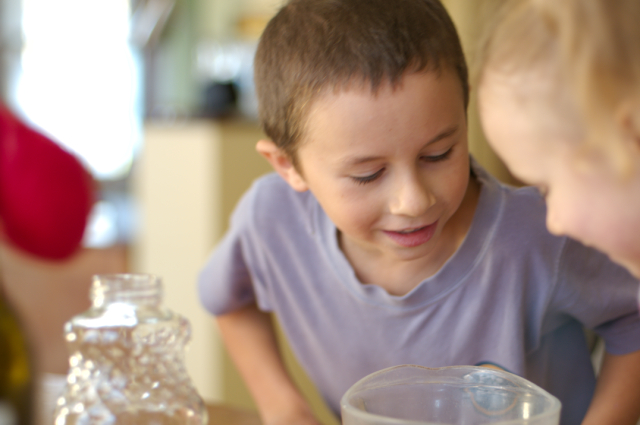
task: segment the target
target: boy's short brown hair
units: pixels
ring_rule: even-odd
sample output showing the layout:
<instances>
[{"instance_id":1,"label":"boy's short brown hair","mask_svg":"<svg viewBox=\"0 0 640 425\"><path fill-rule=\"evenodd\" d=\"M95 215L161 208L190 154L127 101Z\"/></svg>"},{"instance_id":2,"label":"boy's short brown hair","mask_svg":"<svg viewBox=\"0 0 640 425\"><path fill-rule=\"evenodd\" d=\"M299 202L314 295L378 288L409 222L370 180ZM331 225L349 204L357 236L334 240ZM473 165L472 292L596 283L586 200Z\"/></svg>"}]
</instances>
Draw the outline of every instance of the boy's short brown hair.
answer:
<instances>
[{"instance_id":1,"label":"boy's short brown hair","mask_svg":"<svg viewBox=\"0 0 640 425\"><path fill-rule=\"evenodd\" d=\"M432 71L438 72L445 68L456 72L461 82L465 106L469 103L468 71L460 41L452 20L439 0L290 0L270 21L260 39L254 62L254 75L261 123L266 135L296 163L296 151L303 132L309 106L318 96L331 90L338 91L346 89L353 84L370 84L373 92L385 81L398 84L405 72Z\"/></svg>"}]
</instances>

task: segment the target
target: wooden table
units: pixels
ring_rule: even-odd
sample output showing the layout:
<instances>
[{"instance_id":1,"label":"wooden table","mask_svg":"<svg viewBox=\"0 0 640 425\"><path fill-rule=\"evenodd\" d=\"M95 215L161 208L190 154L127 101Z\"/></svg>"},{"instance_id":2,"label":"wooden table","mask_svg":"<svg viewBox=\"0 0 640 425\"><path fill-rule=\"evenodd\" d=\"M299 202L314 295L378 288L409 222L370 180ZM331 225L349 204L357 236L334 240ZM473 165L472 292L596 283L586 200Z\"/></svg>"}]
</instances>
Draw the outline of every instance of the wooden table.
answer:
<instances>
[{"instance_id":1,"label":"wooden table","mask_svg":"<svg viewBox=\"0 0 640 425\"><path fill-rule=\"evenodd\" d=\"M207 405L209 420L207 425L261 425L261 422L257 413L253 411L238 408L223 404L208 403Z\"/></svg>"}]
</instances>

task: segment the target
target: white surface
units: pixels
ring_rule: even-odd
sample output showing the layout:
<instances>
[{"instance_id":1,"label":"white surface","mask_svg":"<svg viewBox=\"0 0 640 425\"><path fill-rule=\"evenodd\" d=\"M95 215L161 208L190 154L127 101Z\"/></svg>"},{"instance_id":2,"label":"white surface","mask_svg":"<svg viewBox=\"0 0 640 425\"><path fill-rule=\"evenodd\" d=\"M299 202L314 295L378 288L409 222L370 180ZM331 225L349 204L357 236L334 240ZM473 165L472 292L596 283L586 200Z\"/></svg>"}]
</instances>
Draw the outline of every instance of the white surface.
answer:
<instances>
[{"instance_id":1,"label":"white surface","mask_svg":"<svg viewBox=\"0 0 640 425\"><path fill-rule=\"evenodd\" d=\"M61 394L66 383L66 375L46 373L42 375L40 383L40 391L39 420L41 425L49 425L53 423L53 416L58 398Z\"/></svg>"}]
</instances>

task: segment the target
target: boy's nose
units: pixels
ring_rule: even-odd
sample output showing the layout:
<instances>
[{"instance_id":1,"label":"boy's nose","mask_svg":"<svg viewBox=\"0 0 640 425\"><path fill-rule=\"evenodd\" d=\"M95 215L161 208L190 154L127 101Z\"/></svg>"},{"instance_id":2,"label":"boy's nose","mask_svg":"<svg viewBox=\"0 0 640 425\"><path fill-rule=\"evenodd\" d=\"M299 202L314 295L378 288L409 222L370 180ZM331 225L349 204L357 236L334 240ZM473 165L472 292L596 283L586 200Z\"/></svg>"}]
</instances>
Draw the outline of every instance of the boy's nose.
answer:
<instances>
[{"instance_id":1,"label":"boy's nose","mask_svg":"<svg viewBox=\"0 0 640 425\"><path fill-rule=\"evenodd\" d=\"M417 217L425 213L435 202L435 197L426 183L423 182L415 175L408 178L400 179L393 189L393 193L391 195L389 208L391 213L395 215L402 215L412 217Z\"/></svg>"}]
</instances>

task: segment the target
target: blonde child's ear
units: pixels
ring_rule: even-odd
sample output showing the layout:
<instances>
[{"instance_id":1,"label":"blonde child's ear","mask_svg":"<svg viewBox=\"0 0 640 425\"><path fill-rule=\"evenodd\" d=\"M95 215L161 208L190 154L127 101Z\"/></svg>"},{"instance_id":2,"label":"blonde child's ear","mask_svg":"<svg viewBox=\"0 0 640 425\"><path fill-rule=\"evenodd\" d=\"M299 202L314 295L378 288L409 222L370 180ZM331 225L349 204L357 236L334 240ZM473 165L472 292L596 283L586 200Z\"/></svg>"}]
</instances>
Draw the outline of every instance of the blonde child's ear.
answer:
<instances>
[{"instance_id":1,"label":"blonde child's ear","mask_svg":"<svg viewBox=\"0 0 640 425\"><path fill-rule=\"evenodd\" d=\"M277 173L295 190L301 192L308 190L308 187L304 179L296 169L288 155L284 152L270 140L259 140L256 145L256 149L272 166Z\"/></svg>"}]
</instances>

